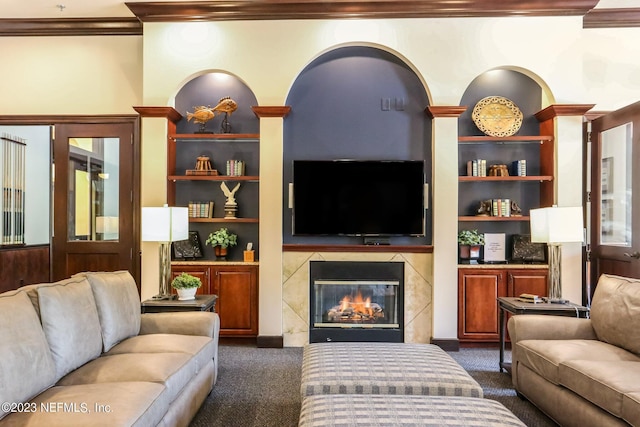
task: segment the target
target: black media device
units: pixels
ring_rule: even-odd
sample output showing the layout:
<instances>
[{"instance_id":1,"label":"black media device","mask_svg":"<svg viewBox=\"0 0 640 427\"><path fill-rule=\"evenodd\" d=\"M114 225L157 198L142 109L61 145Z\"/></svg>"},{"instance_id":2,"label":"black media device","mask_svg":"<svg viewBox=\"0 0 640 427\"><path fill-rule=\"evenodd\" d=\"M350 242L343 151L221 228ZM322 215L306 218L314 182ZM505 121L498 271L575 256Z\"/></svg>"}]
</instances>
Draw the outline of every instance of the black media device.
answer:
<instances>
[{"instance_id":1,"label":"black media device","mask_svg":"<svg viewBox=\"0 0 640 427\"><path fill-rule=\"evenodd\" d=\"M372 160L293 160L293 235L397 236L425 236L424 190L425 178L424 161Z\"/></svg>"}]
</instances>

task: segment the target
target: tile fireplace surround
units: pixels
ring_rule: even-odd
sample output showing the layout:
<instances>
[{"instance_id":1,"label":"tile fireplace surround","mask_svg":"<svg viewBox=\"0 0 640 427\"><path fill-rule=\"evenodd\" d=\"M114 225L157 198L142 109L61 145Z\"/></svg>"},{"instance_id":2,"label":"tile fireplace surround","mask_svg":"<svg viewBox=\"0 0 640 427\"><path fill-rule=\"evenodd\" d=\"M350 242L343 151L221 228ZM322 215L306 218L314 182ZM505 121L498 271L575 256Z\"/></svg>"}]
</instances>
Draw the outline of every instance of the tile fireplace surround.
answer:
<instances>
[{"instance_id":1,"label":"tile fireplace surround","mask_svg":"<svg viewBox=\"0 0 640 427\"><path fill-rule=\"evenodd\" d=\"M410 343L429 343L432 333L432 253L367 253L335 252L283 252L283 342L285 347L298 347L309 343L309 298L310 290L309 261L365 261L388 262L404 262L404 311L405 332L404 341Z\"/></svg>"}]
</instances>

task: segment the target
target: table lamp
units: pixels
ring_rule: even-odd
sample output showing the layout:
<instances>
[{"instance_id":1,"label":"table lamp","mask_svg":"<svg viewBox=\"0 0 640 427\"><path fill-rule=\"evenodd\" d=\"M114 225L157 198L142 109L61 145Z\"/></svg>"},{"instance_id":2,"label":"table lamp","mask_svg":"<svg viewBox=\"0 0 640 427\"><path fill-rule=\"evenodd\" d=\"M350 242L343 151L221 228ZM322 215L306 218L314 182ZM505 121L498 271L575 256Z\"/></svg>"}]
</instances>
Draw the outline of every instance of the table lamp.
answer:
<instances>
[{"instance_id":1,"label":"table lamp","mask_svg":"<svg viewBox=\"0 0 640 427\"><path fill-rule=\"evenodd\" d=\"M561 283L561 244L572 242L583 242L583 216L581 207L560 207L555 206L530 210L531 242L540 243L546 243L548 248L548 262L549 266L548 287L548 297L552 300L556 300L561 299L562 294Z\"/></svg>"},{"instance_id":2,"label":"table lamp","mask_svg":"<svg viewBox=\"0 0 640 427\"><path fill-rule=\"evenodd\" d=\"M153 297L155 299L171 299L170 289L171 273L171 267L170 262L171 258L170 251L171 242L188 239L188 208L184 207L170 207L166 204L162 207L143 207L141 217L142 241L160 243L159 252L159 294Z\"/></svg>"}]
</instances>

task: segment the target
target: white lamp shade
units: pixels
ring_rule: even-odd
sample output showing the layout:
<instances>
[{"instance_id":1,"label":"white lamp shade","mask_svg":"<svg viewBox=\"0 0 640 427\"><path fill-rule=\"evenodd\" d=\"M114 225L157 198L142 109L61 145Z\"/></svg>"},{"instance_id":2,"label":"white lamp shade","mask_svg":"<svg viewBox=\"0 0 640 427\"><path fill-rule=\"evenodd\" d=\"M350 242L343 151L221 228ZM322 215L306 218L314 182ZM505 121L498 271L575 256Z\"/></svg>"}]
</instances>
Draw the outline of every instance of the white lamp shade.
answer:
<instances>
[{"instance_id":1,"label":"white lamp shade","mask_svg":"<svg viewBox=\"0 0 640 427\"><path fill-rule=\"evenodd\" d=\"M583 216L581 207L546 207L548 208L530 209L531 242L548 243L552 244L557 243L583 242Z\"/></svg>"},{"instance_id":2,"label":"white lamp shade","mask_svg":"<svg viewBox=\"0 0 640 427\"><path fill-rule=\"evenodd\" d=\"M165 205L164 207L143 207L141 217L142 241L157 242L170 242L184 240L188 238L188 208L184 207L169 207Z\"/></svg>"}]
</instances>

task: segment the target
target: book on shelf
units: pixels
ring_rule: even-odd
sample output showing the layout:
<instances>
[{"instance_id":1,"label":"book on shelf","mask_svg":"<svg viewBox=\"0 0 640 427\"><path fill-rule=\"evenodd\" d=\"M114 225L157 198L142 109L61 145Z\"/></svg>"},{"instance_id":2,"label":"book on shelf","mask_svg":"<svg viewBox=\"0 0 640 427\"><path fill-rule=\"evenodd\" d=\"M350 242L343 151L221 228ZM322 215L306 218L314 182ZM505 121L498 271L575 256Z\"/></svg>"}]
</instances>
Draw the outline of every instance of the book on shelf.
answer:
<instances>
[{"instance_id":1,"label":"book on shelf","mask_svg":"<svg viewBox=\"0 0 640 427\"><path fill-rule=\"evenodd\" d=\"M192 202L194 201L188 203L188 209L189 217L194 218L213 218L213 211L214 203L213 201L205 202Z\"/></svg>"},{"instance_id":2,"label":"book on shelf","mask_svg":"<svg viewBox=\"0 0 640 427\"><path fill-rule=\"evenodd\" d=\"M486 177L486 159L475 159L467 161L467 176L471 176Z\"/></svg>"},{"instance_id":3,"label":"book on shelf","mask_svg":"<svg viewBox=\"0 0 640 427\"><path fill-rule=\"evenodd\" d=\"M522 160L517 160L512 162L512 174L516 176L527 176L526 165L526 159L520 159Z\"/></svg>"},{"instance_id":4,"label":"book on shelf","mask_svg":"<svg viewBox=\"0 0 640 427\"><path fill-rule=\"evenodd\" d=\"M241 160L228 160L226 163L226 171L228 176L243 176L245 173L245 162Z\"/></svg>"},{"instance_id":5,"label":"book on shelf","mask_svg":"<svg viewBox=\"0 0 640 427\"><path fill-rule=\"evenodd\" d=\"M510 199L491 199L492 206L491 215L498 217L511 217L511 209L510 207L511 203Z\"/></svg>"}]
</instances>

